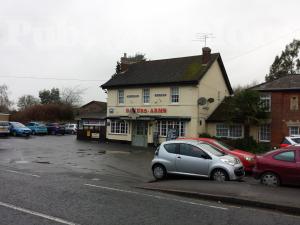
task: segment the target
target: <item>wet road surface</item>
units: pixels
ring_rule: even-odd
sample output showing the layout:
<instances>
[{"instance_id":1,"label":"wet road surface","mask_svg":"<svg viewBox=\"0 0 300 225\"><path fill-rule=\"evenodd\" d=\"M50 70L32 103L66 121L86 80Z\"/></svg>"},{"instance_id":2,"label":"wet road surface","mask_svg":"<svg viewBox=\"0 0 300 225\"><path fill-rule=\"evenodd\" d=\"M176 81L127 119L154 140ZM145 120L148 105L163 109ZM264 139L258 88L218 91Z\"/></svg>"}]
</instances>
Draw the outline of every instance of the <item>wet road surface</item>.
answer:
<instances>
[{"instance_id":1,"label":"wet road surface","mask_svg":"<svg viewBox=\"0 0 300 225\"><path fill-rule=\"evenodd\" d=\"M300 218L273 212L255 209L231 206L215 202L202 201L159 193L146 191L134 188L138 184L152 179L149 165L154 151L130 147L126 145L89 143L76 141L74 136L38 136L29 139L19 138L0 139L0 224L139 224L245 224L286 224L300 224Z\"/></svg>"}]
</instances>

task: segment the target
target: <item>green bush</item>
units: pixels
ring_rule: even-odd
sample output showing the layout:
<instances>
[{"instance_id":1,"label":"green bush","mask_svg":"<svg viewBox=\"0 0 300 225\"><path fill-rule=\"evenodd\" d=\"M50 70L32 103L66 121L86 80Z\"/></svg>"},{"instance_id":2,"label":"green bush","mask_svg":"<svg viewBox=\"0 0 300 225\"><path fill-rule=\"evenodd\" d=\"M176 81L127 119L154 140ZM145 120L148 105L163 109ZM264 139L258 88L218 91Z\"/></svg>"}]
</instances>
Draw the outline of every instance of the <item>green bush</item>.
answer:
<instances>
[{"instance_id":1,"label":"green bush","mask_svg":"<svg viewBox=\"0 0 300 225\"><path fill-rule=\"evenodd\" d=\"M271 148L269 143L258 143L252 138L254 137L248 137L250 138L234 139L227 139L221 138L223 139L218 138L218 139L235 148L251 152L255 154L266 152L270 150L271 150Z\"/></svg>"},{"instance_id":2,"label":"green bush","mask_svg":"<svg viewBox=\"0 0 300 225\"><path fill-rule=\"evenodd\" d=\"M203 138L212 138L210 134L206 133L202 133L198 135L200 136L198 137Z\"/></svg>"}]
</instances>

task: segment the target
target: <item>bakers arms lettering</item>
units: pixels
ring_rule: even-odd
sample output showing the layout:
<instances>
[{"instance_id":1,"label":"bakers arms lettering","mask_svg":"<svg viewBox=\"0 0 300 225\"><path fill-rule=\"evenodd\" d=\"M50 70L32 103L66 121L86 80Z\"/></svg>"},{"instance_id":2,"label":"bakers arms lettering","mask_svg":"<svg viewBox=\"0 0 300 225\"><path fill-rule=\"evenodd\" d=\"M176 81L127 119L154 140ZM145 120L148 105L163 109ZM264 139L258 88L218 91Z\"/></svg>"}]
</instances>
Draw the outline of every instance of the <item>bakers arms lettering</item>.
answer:
<instances>
[{"instance_id":1,"label":"bakers arms lettering","mask_svg":"<svg viewBox=\"0 0 300 225\"><path fill-rule=\"evenodd\" d=\"M160 113L167 113L167 109L165 108L126 108L126 113L146 113L144 114L148 113L152 114L153 112L153 114Z\"/></svg>"}]
</instances>

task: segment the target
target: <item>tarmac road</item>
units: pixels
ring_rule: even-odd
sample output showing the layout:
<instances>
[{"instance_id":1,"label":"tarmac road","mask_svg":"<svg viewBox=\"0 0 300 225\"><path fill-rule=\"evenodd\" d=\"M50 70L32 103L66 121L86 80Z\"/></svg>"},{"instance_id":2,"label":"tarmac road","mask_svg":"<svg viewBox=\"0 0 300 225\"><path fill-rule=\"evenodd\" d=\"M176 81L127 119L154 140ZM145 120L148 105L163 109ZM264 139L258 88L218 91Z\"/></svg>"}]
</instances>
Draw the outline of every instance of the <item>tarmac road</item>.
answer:
<instances>
[{"instance_id":1,"label":"tarmac road","mask_svg":"<svg viewBox=\"0 0 300 225\"><path fill-rule=\"evenodd\" d=\"M133 149L127 146L85 143L76 141L73 136L45 136L27 139L19 138L0 139L0 224L111 224L216 224L220 225L231 224L255 225L268 224L289 224L293 225L300 224L300 217L273 212L249 208L237 207L214 202L197 200L137 189L133 188L136 184L149 180L151 176L148 168L153 152L146 152L139 149Z\"/></svg>"}]
</instances>

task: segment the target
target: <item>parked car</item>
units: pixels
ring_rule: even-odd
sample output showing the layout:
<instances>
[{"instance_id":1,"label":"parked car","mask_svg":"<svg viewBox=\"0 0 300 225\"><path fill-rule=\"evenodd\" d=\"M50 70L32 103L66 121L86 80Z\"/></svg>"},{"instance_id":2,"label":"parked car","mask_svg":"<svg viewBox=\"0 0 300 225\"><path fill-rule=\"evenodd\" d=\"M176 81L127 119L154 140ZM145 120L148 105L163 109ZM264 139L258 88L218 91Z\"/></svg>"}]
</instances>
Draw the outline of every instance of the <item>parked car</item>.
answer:
<instances>
[{"instance_id":1,"label":"parked car","mask_svg":"<svg viewBox=\"0 0 300 225\"><path fill-rule=\"evenodd\" d=\"M206 142L216 147L223 152L234 156L239 158L243 165L246 172L252 172L253 168L255 165L255 154L248 152L243 150L237 149L219 140L218 140L211 138L180 138L187 140L187 139L203 141L204 142Z\"/></svg>"},{"instance_id":2,"label":"parked car","mask_svg":"<svg viewBox=\"0 0 300 225\"><path fill-rule=\"evenodd\" d=\"M157 179L163 179L168 174L176 174L197 176L204 177L219 181L232 180L237 180L243 178L244 174L244 169L242 164L239 159L223 152L211 145L205 142L193 140L174 140L172 141L167 141L161 144L157 149L155 153L154 158L152 161L152 168L153 176Z\"/></svg>"},{"instance_id":3,"label":"parked car","mask_svg":"<svg viewBox=\"0 0 300 225\"><path fill-rule=\"evenodd\" d=\"M288 147L292 145L300 144L300 136L298 135L294 135L296 136L286 136L283 141L280 145L280 148L283 148Z\"/></svg>"},{"instance_id":4,"label":"parked car","mask_svg":"<svg viewBox=\"0 0 300 225\"><path fill-rule=\"evenodd\" d=\"M10 132L9 126L9 122L5 121L0 121L0 135L3 136L8 136Z\"/></svg>"},{"instance_id":5,"label":"parked car","mask_svg":"<svg viewBox=\"0 0 300 225\"><path fill-rule=\"evenodd\" d=\"M281 184L291 184L300 185L300 146L293 146L271 151L263 155L256 157L256 165L253 170L255 179L260 179L261 183L270 186L277 186Z\"/></svg>"},{"instance_id":6,"label":"parked car","mask_svg":"<svg viewBox=\"0 0 300 225\"><path fill-rule=\"evenodd\" d=\"M65 133L65 128L64 126L59 124L60 123L49 123L47 124L46 125L48 134L56 135L59 134L64 135Z\"/></svg>"},{"instance_id":7,"label":"parked car","mask_svg":"<svg viewBox=\"0 0 300 225\"><path fill-rule=\"evenodd\" d=\"M77 124L67 124L66 123L65 128L66 133L72 134L76 134L77 132Z\"/></svg>"},{"instance_id":8,"label":"parked car","mask_svg":"<svg viewBox=\"0 0 300 225\"><path fill-rule=\"evenodd\" d=\"M24 125L24 124L17 122L9 122L10 128L10 133L14 136L30 136L31 134L31 130Z\"/></svg>"},{"instance_id":9,"label":"parked car","mask_svg":"<svg viewBox=\"0 0 300 225\"><path fill-rule=\"evenodd\" d=\"M38 134L47 134L48 130L47 132L47 128L44 124L36 122L31 122L25 125L31 130L33 135Z\"/></svg>"}]
</instances>

